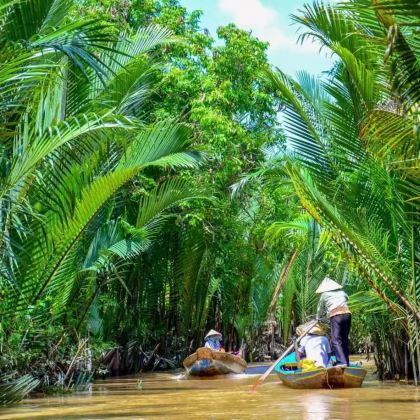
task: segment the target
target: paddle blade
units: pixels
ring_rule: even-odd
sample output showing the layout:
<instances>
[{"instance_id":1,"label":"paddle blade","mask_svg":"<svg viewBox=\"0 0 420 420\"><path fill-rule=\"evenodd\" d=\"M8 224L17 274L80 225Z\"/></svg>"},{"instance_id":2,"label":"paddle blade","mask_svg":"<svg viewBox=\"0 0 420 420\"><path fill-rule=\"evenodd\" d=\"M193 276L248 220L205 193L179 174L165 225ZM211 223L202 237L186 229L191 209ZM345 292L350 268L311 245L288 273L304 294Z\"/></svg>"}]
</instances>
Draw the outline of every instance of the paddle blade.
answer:
<instances>
[{"instance_id":1,"label":"paddle blade","mask_svg":"<svg viewBox=\"0 0 420 420\"><path fill-rule=\"evenodd\" d=\"M263 375L259 377L252 387L252 391L255 391L258 386L262 384L272 371L278 362L280 360L276 360L267 370Z\"/></svg>"},{"instance_id":2,"label":"paddle blade","mask_svg":"<svg viewBox=\"0 0 420 420\"><path fill-rule=\"evenodd\" d=\"M256 382L252 385L251 391L255 392L258 386L262 384L265 378L263 380L260 376L260 378L258 378Z\"/></svg>"}]
</instances>

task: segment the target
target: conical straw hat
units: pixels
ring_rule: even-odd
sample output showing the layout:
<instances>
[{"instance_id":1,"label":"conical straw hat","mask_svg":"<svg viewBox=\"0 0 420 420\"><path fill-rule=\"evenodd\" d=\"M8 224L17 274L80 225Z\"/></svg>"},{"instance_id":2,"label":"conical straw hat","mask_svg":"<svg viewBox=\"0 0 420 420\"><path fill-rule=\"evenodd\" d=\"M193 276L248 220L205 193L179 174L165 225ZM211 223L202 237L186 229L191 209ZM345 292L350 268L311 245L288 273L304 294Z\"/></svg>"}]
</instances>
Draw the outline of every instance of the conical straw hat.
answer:
<instances>
[{"instance_id":1,"label":"conical straw hat","mask_svg":"<svg viewBox=\"0 0 420 420\"><path fill-rule=\"evenodd\" d=\"M206 340L208 337L215 336L220 336L220 338L222 338L222 334L213 329L211 329L207 334L205 337Z\"/></svg>"},{"instance_id":2,"label":"conical straw hat","mask_svg":"<svg viewBox=\"0 0 420 420\"><path fill-rule=\"evenodd\" d=\"M316 293L321 293L335 290L342 289L342 286L332 279L328 277L325 277L318 288L317 287Z\"/></svg>"},{"instance_id":3,"label":"conical straw hat","mask_svg":"<svg viewBox=\"0 0 420 420\"><path fill-rule=\"evenodd\" d=\"M324 336L325 334L325 332L321 325L318 323L314 325L309 332L309 334L321 335ZM298 326L296 330L297 335L299 336L303 334L308 328L312 321Z\"/></svg>"}]
</instances>

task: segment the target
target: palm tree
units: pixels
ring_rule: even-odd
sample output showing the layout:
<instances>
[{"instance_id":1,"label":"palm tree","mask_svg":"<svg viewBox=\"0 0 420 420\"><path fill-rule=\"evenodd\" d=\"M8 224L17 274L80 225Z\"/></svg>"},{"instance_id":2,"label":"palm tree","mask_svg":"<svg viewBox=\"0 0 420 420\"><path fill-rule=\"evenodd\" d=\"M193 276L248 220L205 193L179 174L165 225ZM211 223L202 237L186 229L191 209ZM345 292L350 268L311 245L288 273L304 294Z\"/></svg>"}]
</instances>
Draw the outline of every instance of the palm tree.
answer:
<instances>
[{"instance_id":1,"label":"palm tree","mask_svg":"<svg viewBox=\"0 0 420 420\"><path fill-rule=\"evenodd\" d=\"M418 64L415 57L419 54L411 24L416 19L408 13L408 2L386 2L384 7L364 1L353 1L339 6L316 3L312 6L307 5L295 20L308 29L301 38L314 37L337 58L336 66L325 80L317 80L304 73L300 73L296 82L278 70L267 75L285 102L285 130L292 154L285 167L303 207L330 236L349 264L384 303L405 332L414 374L420 366L418 328L420 319L418 261L418 161Z\"/></svg>"},{"instance_id":2,"label":"palm tree","mask_svg":"<svg viewBox=\"0 0 420 420\"><path fill-rule=\"evenodd\" d=\"M277 311L277 315L282 325L283 341L288 342L292 324L296 326L306 322L308 318L316 313L318 298L315 291L323 279L328 273L333 263L327 255L329 244L328 238L323 237L324 232L308 213L303 213L290 222L275 222L267 230L267 241L272 247L286 239L292 243L290 256L283 265L284 276L280 279L278 287L273 297L273 311ZM279 297L282 303L278 306L278 303Z\"/></svg>"},{"instance_id":3,"label":"palm tree","mask_svg":"<svg viewBox=\"0 0 420 420\"><path fill-rule=\"evenodd\" d=\"M167 30L154 26L119 34L112 25L92 20L68 18L75 2L71 0L24 0L18 1L1 1L0 6L1 22L0 117L3 139L0 149L1 157L0 226L1 289L3 297L0 304L3 333L22 331L23 337L22 346L29 344L40 328L59 319L64 329L56 346L64 337L67 325L81 325L105 280L119 279L118 265L147 249L164 221L163 212L183 199L194 196L186 182L171 176L176 168L194 168L197 164L198 155L187 150L191 132L188 126L173 120L152 123L147 114L150 104L148 100L154 69L160 64L152 60L148 53L161 43L168 42L171 35ZM118 193L143 172L160 171L166 180L139 203L136 226L125 226ZM30 389L37 381L26 381L25 390Z\"/></svg>"}]
</instances>

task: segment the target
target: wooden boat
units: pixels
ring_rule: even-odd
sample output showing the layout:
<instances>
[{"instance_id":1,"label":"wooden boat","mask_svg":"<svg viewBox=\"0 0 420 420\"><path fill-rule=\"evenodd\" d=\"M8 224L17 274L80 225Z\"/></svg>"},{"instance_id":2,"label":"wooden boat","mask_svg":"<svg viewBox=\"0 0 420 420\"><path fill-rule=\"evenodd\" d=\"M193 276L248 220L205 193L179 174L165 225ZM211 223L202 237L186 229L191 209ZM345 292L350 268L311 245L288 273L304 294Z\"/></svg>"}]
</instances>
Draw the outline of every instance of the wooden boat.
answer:
<instances>
[{"instance_id":1,"label":"wooden boat","mask_svg":"<svg viewBox=\"0 0 420 420\"><path fill-rule=\"evenodd\" d=\"M246 362L242 358L228 353L215 351L205 347L197 349L197 351L186 358L183 363L184 367L190 375L197 376L208 376L221 375L231 373L239 374L244 372L247 366Z\"/></svg>"},{"instance_id":2,"label":"wooden boat","mask_svg":"<svg viewBox=\"0 0 420 420\"><path fill-rule=\"evenodd\" d=\"M279 363L275 369L279 377L286 386L297 389L319 389L352 388L361 387L366 375L366 369L354 364L344 368L334 366L326 368L318 368L306 371L298 369L296 361L291 361L289 356L286 361Z\"/></svg>"}]
</instances>

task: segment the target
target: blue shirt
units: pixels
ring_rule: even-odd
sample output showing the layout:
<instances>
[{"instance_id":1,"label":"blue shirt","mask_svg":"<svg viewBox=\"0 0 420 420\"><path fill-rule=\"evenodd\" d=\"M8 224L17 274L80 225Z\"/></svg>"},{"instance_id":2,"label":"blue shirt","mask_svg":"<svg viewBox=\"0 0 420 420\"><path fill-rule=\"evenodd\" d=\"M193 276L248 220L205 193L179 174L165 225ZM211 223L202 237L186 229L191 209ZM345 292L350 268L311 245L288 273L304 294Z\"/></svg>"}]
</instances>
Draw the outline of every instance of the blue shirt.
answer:
<instances>
[{"instance_id":1,"label":"blue shirt","mask_svg":"<svg viewBox=\"0 0 420 420\"><path fill-rule=\"evenodd\" d=\"M216 351L220 351L221 347L220 341L219 340L215 340L211 337L210 337L206 340L205 345L205 347Z\"/></svg>"}]
</instances>

